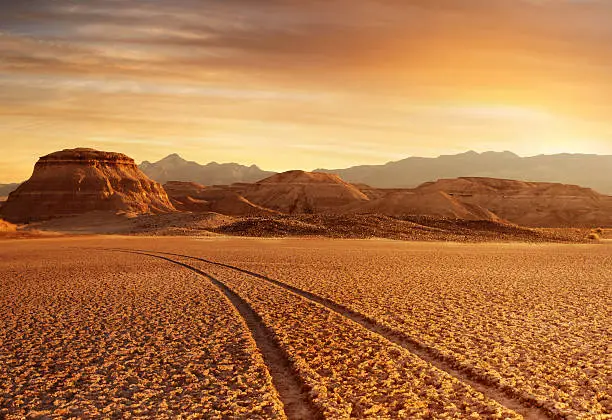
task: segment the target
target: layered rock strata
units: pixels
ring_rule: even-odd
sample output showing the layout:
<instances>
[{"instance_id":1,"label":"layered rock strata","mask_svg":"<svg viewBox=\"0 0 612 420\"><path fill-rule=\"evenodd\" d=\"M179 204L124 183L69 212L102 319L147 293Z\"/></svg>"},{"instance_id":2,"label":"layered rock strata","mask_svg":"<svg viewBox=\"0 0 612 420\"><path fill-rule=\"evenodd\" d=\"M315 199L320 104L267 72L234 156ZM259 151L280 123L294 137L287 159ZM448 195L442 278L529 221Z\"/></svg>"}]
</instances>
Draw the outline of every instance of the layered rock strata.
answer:
<instances>
[{"instance_id":1,"label":"layered rock strata","mask_svg":"<svg viewBox=\"0 0 612 420\"><path fill-rule=\"evenodd\" d=\"M40 158L36 164L31 178L11 193L0 211L0 215L9 222L24 223L80 214L93 211L106 211L142 214L170 212L175 210L162 186L148 178L136 165L134 160L123 154L78 148L56 152Z\"/></svg>"}]
</instances>

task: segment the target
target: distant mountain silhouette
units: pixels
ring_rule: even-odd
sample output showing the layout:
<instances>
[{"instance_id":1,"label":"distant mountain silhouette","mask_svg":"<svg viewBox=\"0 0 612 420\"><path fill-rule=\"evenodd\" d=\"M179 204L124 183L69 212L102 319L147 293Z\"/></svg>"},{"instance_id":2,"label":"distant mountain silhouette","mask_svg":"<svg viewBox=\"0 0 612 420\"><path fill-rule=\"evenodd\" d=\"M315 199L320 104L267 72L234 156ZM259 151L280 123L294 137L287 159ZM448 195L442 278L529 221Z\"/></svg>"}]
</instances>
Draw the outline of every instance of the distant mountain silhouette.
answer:
<instances>
[{"instance_id":1,"label":"distant mountain silhouette","mask_svg":"<svg viewBox=\"0 0 612 420\"><path fill-rule=\"evenodd\" d=\"M10 184L0 184L0 197L6 197L12 192L17 189L17 187L21 184L17 183L12 183Z\"/></svg>"},{"instance_id":2,"label":"distant mountain silhouette","mask_svg":"<svg viewBox=\"0 0 612 420\"><path fill-rule=\"evenodd\" d=\"M188 161L184 159L177 154L172 154L157 162L153 163L145 161L138 167L148 176L154 180L163 184L169 181L175 181L194 182L208 186L213 185L226 185L238 182L255 182L274 174L274 172L263 171L255 165L247 166L231 163L221 164L214 162L202 165L192 161Z\"/></svg>"},{"instance_id":3,"label":"distant mountain silhouette","mask_svg":"<svg viewBox=\"0 0 612 420\"><path fill-rule=\"evenodd\" d=\"M454 155L445 155L434 158L413 157L381 165L368 165L334 170L316 169L317 172L335 173L347 181L353 183L365 184L380 188L413 188L425 182L446 178L469 177L486 177L538 182L552 182L577 185L591 188L601 193L612 194L612 155L567 154L545 155L522 157L510 152L492 152L478 153L471 151L465 153Z\"/></svg>"}]
</instances>

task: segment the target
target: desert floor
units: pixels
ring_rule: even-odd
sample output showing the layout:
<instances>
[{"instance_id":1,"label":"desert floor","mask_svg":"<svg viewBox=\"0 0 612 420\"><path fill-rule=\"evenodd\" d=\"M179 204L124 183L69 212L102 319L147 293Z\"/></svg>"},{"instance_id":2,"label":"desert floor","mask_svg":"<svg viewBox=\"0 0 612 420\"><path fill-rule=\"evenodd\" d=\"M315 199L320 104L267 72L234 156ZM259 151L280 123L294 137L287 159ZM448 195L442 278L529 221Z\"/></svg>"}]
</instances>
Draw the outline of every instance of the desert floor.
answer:
<instances>
[{"instance_id":1,"label":"desert floor","mask_svg":"<svg viewBox=\"0 0 612 420\"><path fill-rule=\"evenodd\" d=\"M326 418L565 418L604 419L612 416L612 245L412 243L382 240L90 237L0 240L0 418L96 417L123 418L257 418L301 419Z\"/></svg>"}]
</instances>

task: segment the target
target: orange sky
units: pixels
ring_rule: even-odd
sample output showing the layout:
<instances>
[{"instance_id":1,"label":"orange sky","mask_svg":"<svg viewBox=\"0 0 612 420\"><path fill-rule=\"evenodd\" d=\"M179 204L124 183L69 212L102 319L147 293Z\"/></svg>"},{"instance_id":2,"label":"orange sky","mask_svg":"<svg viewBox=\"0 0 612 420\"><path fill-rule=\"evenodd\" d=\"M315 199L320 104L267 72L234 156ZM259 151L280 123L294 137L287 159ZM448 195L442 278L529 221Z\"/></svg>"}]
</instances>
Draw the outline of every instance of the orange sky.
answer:
<instances>
[{"instance_id":1,"label":"orange sky","mask_svg":"<svg viewBox=\"0 0 612 420\"><path fill-rule=\"evenodd\" d=\"M27 179L38 156L60 149L81 146L124 152L138 160L157 160L175 151L190 160L253 163L270 170L328 168L381 163L414 155L433 156L469 150L510 150L523 155L561 152L612 153L612 2L605 0L309 0L92 0L86 1L0 0L0 183Z\"/></svg>"}]
</instances>

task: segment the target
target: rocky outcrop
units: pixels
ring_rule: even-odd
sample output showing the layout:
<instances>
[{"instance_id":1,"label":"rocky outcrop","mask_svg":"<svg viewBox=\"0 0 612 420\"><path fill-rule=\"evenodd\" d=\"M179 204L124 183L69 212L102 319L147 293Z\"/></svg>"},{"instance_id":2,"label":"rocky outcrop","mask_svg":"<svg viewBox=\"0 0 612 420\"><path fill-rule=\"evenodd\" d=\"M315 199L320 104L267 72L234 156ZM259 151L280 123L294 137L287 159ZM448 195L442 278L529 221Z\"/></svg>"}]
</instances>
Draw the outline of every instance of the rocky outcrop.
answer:
<instances>
[{"instance_id":1,"label":"rocky outcrop","mask_svg":"<svg viewBox=\"0 0 612 420\"><path fill-rule=\"evenodd\" d=\"M261 216L277 214L278 212L259 206L251 202L229 187L220 186L212 187L206 187L200 184L189 182L172 181L164 184L164 188L168 194L173 204L178 210L194 212L213 212L227 215L248 216Z\"/></svg>"},{"instance_id":2,"label":"rocky outcrop","mask_svg":"<svg viewBox=\"0 0 612 420\"><path fill-rule=\"evenodd\" d=\"M313 173L301 171L290 171L274 175L249 186L244 187L242 194L246 199L260 206L286 214L309 214L325 212L342 207L370 201L368 197L356 187L344 181L335 174Z\"/></svg>"},{"instance_id":3,"label":"rocky outcrop","mask_svg":"<svg viewBox=\"0 0 612 420\"><path fill-rule=\"evenodd\" d=\"M480 220L499 221L499 218L492 212L481 206L465 203L442 191L423 192L407 191L394 191L383 196L382 198L376 199L352 209L345 209L344 212L353 212L363 214L382 214L390 216L398 216L417 215L469 220Z\"/></svg>"},{"instance_id":4,"label":"rocky outcrop","mask_svg":"<svg viewBox=\"0 0 612 420\"><path fill-rule=\"evenodd\" d=\"M192 211L196 212L201 211L209 211L210 204L208 201L198 198L207 188L203 185L193 182L169 181L163 185L164 189L168 195L174 207L180 211Z\"/></svg>"},{"instance_id":5,"label":"rocky outcrop","mask_svg":"<svg viewBox=\"0 0 612 420\"><path fill-rule=\"evenodd\" d=\"M150 179L138 169L133 159L123 154L97 151L92 149L72 149L53 153L43 157L36 163L32 177L9 195L8 199L0 211L3 218L14 223L26 223L95 211L129 212L139 214L169 212L174 209L163 187Z\"/></svg>"},{"instance_id":6,"label":"rocky outcrop","mask_svg":"<svg viewBox=\"0 0 612 420\"><path fill-rule=\"evenodd\" d=\"M573 185L555 183L531 182L479 177L464 177L452 179L445 179L426 183L413 190L417 194L425 195L440 193L447 194L459 203L484 208L503 219L523 226L538 227L605 227L612 226L612 197L600 194L591 189Z\"/></svg>"},{"instance_id":7,"label":"rocky outcrop","mask_svg":"<svg viewBox=\"0 0 612 420\"><path fill-rule=\"evenodd\" d=\"M1 219L0 220L0 233L9 233L16 232L18 227Z\"/></svg>"}]
</instances>

